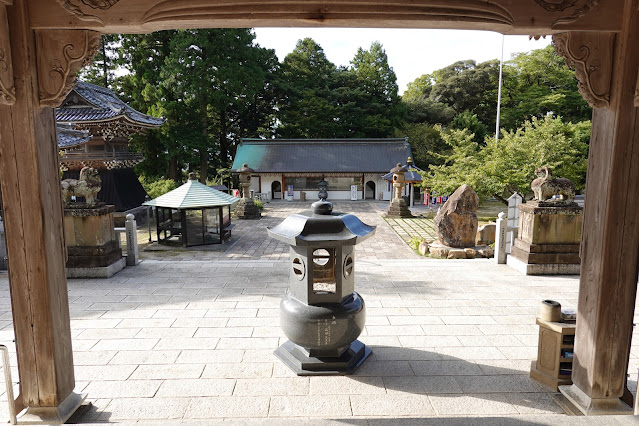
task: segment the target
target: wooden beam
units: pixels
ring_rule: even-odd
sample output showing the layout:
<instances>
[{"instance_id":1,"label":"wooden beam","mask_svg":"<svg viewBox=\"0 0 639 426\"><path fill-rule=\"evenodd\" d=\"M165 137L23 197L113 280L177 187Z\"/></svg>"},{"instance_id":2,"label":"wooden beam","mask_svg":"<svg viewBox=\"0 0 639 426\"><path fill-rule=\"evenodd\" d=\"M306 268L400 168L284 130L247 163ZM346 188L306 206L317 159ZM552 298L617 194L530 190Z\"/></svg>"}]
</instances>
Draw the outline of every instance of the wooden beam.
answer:
<instances>
[{"instance_id":1,"label":"wooden beam","mask_svg":"<svg viewBox=\"0 0 639 426\"><path fill-rule=\"evenodd\" d=\"M496 31L508 34L541 35L564 31L579 31L583 30L616 32L620 30L623 0L578 0L559 2L551 0L518 1L506 0L314 0L186 0L111 0L107 1L89 0L32 0L31 21L34 29L92 29L107 33L149 32L158 30L184 28L297 26L302 27L361 27L470 29Z\"/></svg>"},{"instance_id":2,"label":"wooden beam","mask_svg":"<svg viewBox=\"0 0 639 426\"><path fill-rule=\"evenodd\" d=\"M619 400L625 389L637 286L639 254L639 198L636 193L639 183L639 111L634 103L635 86L639 69L639 0L627 0L622 32L615 39L609 107L594 109L587 178L588 201L585 206L581 251L581 271L577 326L572 380L574 384L560 389L584 414L633 413L630 408ZM582 47L584 52L590 47L586 42Z\"/></svg>"},{"instance_id":3,"label":"wooden beam","mask_svg":"<svg viewBox=\"0 0 639 426\"><path fill-rule=\"evenodd\" d=\"M9 277L20 382L20 401L29 408L23 419L56 423L65 420L81 402L81 398L73 392L74 378L67 290L64 264L65 252L62 229L62 208L54 114L52 108L41 108L39 104L34 33L29 29L27 0L15 0L14 5L7 7L9 32L0 36L10 38L13 72L15 79L15 102L11 105L0 105L0 173L9 264Z\"/></svg>"}]
</instances>

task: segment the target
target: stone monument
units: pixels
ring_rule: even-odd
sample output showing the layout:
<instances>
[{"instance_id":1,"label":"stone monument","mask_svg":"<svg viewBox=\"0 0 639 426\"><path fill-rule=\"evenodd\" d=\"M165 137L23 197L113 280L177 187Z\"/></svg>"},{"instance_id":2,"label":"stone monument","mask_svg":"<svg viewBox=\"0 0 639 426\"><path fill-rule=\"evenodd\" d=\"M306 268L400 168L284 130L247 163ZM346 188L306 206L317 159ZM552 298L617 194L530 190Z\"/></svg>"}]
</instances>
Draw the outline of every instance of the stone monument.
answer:
<instances>
[{"instance_id":1,"label":"stone monument","mask_svg":"<svg viewBox=\"0 0 639 426\"><path fill-rule=\"evenodd\" d=\"M64 233L68 256L67 265L67 277L72 278L88 277L107 278L122 270L125 265L125 260L122 256L122 252L115 237L113 214L116 207L99 202L96 197L101 188L101 181L96 170L90 167L84 167L80 173L80 179L66 179L61 182L61 186L64 205ZM85 197L85 202L76 201L80 197Z\"/></svg>"},{"instance_id":2,"label":"stone monument","mask_svg":"<svg viewBox=\"0 0 639 426\"><path fill-rule=\"evenodd\" d=\"M258 219L262 216L259 208L255 205L254 201L250 196L250 191L249 189L251 181L251 174L255 171L249 167L245 162L242 167L237 170L239 174L240 185L242 189L242 196L235 209L235 217L241 219Z\"/></svg>"},{"instance_id":3,"label":"stone monument","mask_svg":"<svg viewBox=\"0 0 639 426\"><path fill-rule=\"evenodd\" d=\"M478 255L482 257L492 257L493 251L488 246L475 246L478 227L477 210L479 203L479 198L473 189L469 185L465 184L459 187L447 200L437 214L434 221L438 236L438 243L433 243L429 248L431 255L442 258L459 259L474 258Z\"/></svg>"},{"instance_id":4,"label":"stone monument","mask_svg":"<svg viewBox=\"0 0 639 426\"><path fill-rule=\"evenodd\" d=\"M515 240L510 255L507 260L508 265L527 275L570 274L580 274L580 263L579 250L580 246L583 208L579 206L573 201L575 193L574 185L569 179L561 178L553 178L551 171L548 167L541 167L535 171L537 178L532 182L531 187L535 196L534 200L519 205L520 214L519 219L518 236Z\"/></svg>"},{"instance_id":5,"label":"stone monument","mask_svg":"<svg viewBox=\"0 0 639 426\"><path fill-rule=\"evenodd\" d=\"M386 216L392 218L397 218L412 217L412 214L406 202L402 196L402 188L405 183L405 173L408 170L399 163L389 172L393 173L393 184L394 192L392 200L386 212Z\"/></svg>"}]
</instances>

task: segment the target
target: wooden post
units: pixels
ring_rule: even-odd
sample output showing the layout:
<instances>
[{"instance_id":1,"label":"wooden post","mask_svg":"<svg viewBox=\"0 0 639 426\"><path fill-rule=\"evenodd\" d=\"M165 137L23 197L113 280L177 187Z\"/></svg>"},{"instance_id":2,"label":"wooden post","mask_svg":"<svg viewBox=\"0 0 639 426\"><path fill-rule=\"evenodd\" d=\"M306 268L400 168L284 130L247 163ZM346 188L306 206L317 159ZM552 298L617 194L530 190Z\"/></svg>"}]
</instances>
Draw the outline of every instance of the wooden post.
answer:
<instances>
[{"instance_id":1,"label":"wooden post","mask_svg":"<svg viewBox=\"0 0 639 426\"><path fill-rule=\"evenodd\" d=\"M632 414L631 408L620 400L625 390L637 284L639 253L639 198L636 193L639 183L639 117L636 100L639 95L636 85L639 68L639 0L626 0L622 32L616 35L601 33L597 34L577 33L555 37L555 45L559 40L559 50L569 58L569 64L574 65L581 82L580 87L586 98L595 106L587 178L588 199L585 208L581 248L581 270L574 366L572 375L573 385L560 388L561 392L585 414ZM606 84L602 79L608 70L611 77Z\"/></svg>"},{"instance_id":2,"label":"wooden post","mask_svg":"<svg viewBox=\"0 0 639 426\"><path fill-rule=\"evenodd\" d=\"M29 26L28 1L16 0L6 6L0 2L0 9L5 10L8 24L0 25L0 38L10 43L10 52L2 50L3 59L10 55L12 71L15 78L14 99L10 102L0 102L0 172L9 263L9 277L20 383L20 393L16 402L28 410L18 419L22 422L63 423L82 402L83 397L73 392L75 386L65 265L66 250L63 238L63 220L57 143L53 108L41 106L42 91L38 84L36 60L37 54L35 35Z\"/></svg>"}]
</instances>

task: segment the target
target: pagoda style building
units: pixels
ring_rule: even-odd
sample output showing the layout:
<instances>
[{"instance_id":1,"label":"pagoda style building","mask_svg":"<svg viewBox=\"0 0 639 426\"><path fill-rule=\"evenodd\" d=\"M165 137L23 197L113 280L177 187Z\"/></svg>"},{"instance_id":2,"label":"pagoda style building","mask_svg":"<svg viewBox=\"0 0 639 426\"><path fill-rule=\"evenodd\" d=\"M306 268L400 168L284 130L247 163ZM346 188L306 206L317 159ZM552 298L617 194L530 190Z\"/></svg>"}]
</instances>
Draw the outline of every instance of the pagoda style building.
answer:
<instances>
[{"instance_id":1,"label":"pagoda style building","mask_svg":"<svg viewBox=\"0 0 639 426\"><path fill-rule=\"evenodd\" d=\"M66 97L56 112L58 136L58 145L61 152L60 159L60 167L63 171L62 179L79 177L79 171L87 165L98 170L102 183L102 189L98 195L99 200L115 206L116 212L124 212L141 206L147 194L140 183L133 167L144 159L143 154L129 152L129 141L134 134L161 126L165 120L147 115L135 110L118 98L114 91L86 82L78 81L76 85Z\"/></svg>"}]
</instances>

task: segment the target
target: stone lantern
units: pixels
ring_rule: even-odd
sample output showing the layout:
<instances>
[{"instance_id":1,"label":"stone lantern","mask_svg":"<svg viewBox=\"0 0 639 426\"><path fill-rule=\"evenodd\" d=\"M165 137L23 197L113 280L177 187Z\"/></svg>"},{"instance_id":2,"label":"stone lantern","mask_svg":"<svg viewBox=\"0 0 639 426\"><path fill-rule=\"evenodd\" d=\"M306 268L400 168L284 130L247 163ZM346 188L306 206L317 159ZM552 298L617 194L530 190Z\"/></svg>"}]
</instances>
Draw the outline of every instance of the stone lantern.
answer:
<instances>
[{"instance_id":1,"label":"stone lantern","mask_svg":"<svg viewBox=\"0 0 639 426\"><path fill-rule=\"evenodd\" d=\"M327 193L328 183L322 177L322 179L318 184L318 198L321 200L326 200L328 195Z\"/></svg>"},{"instance_id":2,"label":"stone lantern","mask_svg":"<svg viewBox=\"0 0 639 426\"><path fill-rule=\"evenodd\" d=\"M390 170L393 175L393 184L394 192L392 200L386 212L387 217L412 217L412 215L405 200L401 197L402 189L405 183L405 174L408 170L398 162L397 166Z\"/></svg>"},{"instance_id":3,"label":"stone lantern","mask_svg":"<svg viewBox=\"0 0 639 426\"><path fill-rule=\"evenodd\" d=\"M261 213L250 196L250 192L249 189L251 181L251 175L254 171L245 162L242 167L236 171L239 173L240 185L242 189L242 197L235 210L236 217L242 219L257 219L261 217Z\"/></svg>"},{"instance_id":4,"label":"stone lantern","mask_svg":"<svg viewBox=\"0 0 639 426\"><path fill-rule=\"evenodd\" d=\"M365 305L360 295L354 291L354 246L373 235L376 228L363 223L355 215L332 212L332 203L321 200L312 204L312 211L291 215L280 224L272 229L267 228L269 236L290 245L290 269L289 288L280 305L280 323L285 335L290 339L275 351L275 355L299 375L340 375L353 373L371 352L358 338L365 326Z\"/></svg>"}]
</instances>

